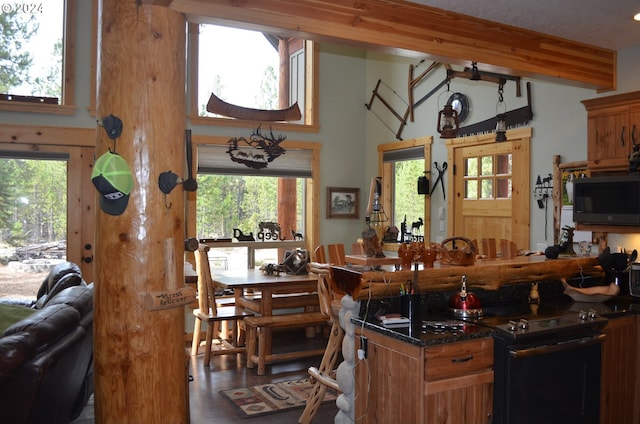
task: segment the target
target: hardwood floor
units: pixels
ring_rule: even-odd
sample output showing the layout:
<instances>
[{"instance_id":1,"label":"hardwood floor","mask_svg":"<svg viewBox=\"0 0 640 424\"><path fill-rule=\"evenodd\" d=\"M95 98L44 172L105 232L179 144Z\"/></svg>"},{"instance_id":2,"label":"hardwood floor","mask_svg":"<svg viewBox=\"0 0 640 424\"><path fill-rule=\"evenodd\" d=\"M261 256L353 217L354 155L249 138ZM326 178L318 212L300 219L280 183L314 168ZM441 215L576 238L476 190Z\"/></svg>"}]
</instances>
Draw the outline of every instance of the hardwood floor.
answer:
<instances>
[{"instance_id":1,"label":"hardwood floor","mask_svg":"<svg viewBox=\"0 0 640 424\"><path fill-rule=\"evenodd\" d=\"M242 418L235 412L234 408L219 392L223 390L308 377L307 368L312 365L318 366L321 360L320 356L268 365L265 376L257 376L255 369L247 369L244 354L213 356L209 368L203 367L203 353L191 358L189 373L194 378L189 384L191 424L236 424L240 423L251 424L297 424L303 409L252 418ZM311 339L306 338L303 330L276 333L273 340L274 350L303 346L310 348L326 346L326 339L319 337ZM333 423L338 409L334 402L329 402L321 406L313 421L313 424ZM74 424L94 424L92 404L90 403Z\"/></svg>"}]
</instances>

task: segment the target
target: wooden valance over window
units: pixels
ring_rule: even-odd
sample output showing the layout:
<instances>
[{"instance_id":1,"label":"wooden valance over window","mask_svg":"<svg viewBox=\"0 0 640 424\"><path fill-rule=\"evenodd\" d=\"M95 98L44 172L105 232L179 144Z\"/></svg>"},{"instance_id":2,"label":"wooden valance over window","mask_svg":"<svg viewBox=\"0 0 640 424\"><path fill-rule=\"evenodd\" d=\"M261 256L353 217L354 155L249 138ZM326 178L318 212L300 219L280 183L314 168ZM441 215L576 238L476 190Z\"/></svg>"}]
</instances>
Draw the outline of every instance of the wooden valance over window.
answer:
<instances>
[{"instance_id":1,"label":"wooden valance over window","mask_svg":"<svg viewBox=\"0 0 640 424\"><path fill-rule=\"evenodd\" d=\"M383 152L383 162L390 162L411 160L424 159L425 157L425 151L424 146L418 146L416 147L409 147L401 149L395 150L388 150Z\"/></svg>"}]
</instances>

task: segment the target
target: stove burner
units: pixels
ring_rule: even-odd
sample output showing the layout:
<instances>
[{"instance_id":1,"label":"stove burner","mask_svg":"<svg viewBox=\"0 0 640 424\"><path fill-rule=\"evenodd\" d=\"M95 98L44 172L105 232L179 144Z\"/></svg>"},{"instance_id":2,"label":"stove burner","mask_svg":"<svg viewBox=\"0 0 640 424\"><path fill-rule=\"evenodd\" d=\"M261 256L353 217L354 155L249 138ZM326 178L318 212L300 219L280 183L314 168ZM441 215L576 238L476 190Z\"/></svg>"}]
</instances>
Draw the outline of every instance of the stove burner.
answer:
<instances>
[{"instance_id":1,"label":"stove burner","mask_svg":"<svg viewBox=\"0 0 640 424\"><path fill-rule=\"evenodd\" d=\"M448 331L459 332L463 332L465 327L465 322L461 321L451 320L444 320L440 321L436 320L431 321L422 321L422 330L431 330L437 332L444 332Z\"/></svg>"}]
</instances>

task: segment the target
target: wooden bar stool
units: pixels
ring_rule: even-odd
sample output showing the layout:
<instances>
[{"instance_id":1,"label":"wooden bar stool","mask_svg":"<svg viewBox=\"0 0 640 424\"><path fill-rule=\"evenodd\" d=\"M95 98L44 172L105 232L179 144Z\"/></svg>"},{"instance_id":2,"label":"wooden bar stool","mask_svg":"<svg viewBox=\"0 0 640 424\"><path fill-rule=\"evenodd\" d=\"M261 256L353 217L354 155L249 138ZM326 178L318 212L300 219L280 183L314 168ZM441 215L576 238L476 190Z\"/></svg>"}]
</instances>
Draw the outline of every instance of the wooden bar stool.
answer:
<instances>
[{"instance_id":1,"label":"wooden bar stool","mask_svg":"<svg viewBox=\"0 0 640 424\"><path fill-rule=\"evenodd\" d=\"M340 394L340 389L335 377L335 367L339 354L340 356L344 332L339 322L339 312L341 307L340 298L335 297L332 293L331 273L329 264L312 263L308 264L307 268L309 272L318 274L318 294L320 302L320 309L322 313L327 315L331 324L331 332L319 367L310 367L308 371L314 383L311 393L304 410L298 422L302 424L310 424L323 400L328 386Z\"/></svg>"}]
</instances>

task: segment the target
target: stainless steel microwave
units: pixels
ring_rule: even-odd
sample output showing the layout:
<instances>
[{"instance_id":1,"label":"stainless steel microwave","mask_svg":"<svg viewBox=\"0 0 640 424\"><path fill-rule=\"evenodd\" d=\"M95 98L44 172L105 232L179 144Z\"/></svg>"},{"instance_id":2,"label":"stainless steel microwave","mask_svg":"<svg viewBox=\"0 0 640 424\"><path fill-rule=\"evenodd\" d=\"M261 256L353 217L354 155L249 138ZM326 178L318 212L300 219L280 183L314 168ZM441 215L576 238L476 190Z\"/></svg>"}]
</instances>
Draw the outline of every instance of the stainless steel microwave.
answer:
<instances>
[{"instance_id":1,"label":"stainless steel microwave","mask_svg":"<svg viewBox=\"0 0 640 424\"><path fill-rule=\"evenodd\" d=\"M611 176L579 178L574 180L573 203L573 218L576 223L600 225L640 225L640 173L631 175Z\"/></svg>"}]
</instances>

